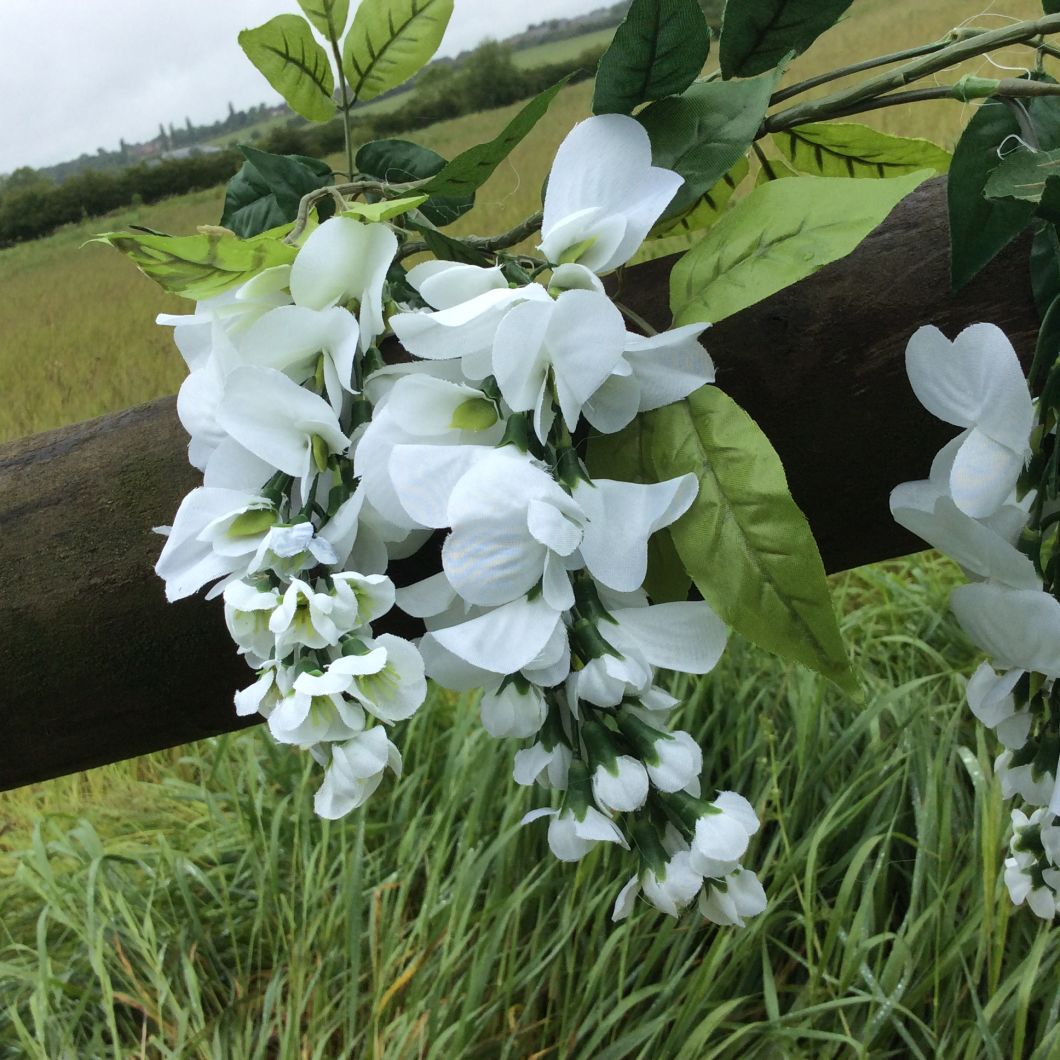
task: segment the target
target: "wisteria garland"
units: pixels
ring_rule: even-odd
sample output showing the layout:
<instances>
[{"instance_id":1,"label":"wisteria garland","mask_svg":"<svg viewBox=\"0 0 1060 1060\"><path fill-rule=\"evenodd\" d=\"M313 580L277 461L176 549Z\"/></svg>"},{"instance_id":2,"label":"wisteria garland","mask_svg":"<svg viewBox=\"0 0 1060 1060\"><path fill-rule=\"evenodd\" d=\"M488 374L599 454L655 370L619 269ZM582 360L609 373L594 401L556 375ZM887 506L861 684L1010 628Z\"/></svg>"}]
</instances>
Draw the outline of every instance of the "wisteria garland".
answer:
<instances>
[{"instance_id":1,"label":"wisteria garland","mask_svg":"<svg viewBox=\"0 0 1060 1060\"><path fill-rule=\"evenodd\" d=\"M604 435L713 381L713 365L699 341L703 323L649 336L631 332L598 277L630 259L683 181L678 174L653 165L647 133L633 118L604 114L576 125L559 149L546 189L539 261L486 267L432 259L411 269L402 305L386 278L399 246L390 226L338 215L311 231L291 264L268 268L236 290L198 304L194 316L165 317L190 368L177 408L191 438L188 455L205 479L180 505L157 567L172 601L212 584L207 596L223 595L228 629L258 678L235 697L238 714L262 713L275 740L308 750L325 770L314 809L336 819L364 804L388 770L400 775L401 756L389 733L425 702L427 676L452 689L482 688L481 720L491 736L532 741L515 754L514 779L555 793L555 805L530 811L523 822L547 817L550 850L562 861L577 861L601 841L636 850L636 872L617 896L613 919L629 916L637 894L674 917L694 903L711 922L739 925L765 908L765 891L741 861L760 823L749 801L733 791L702 796L702 752L689 733L666 727L675 699L656 682L658 669L705 675L725 649L728 629L705 601L651 604L644 590L649 536L677 520L695 500L699 481L691 474L648 485L590 477L573 438L583 420ZM390 560L413 555L436 531L446 531L440 573L397 591L385 572ZM427 627L417 644L371 628L394 604ZM377 344L393 332L416 361L384 365Z\"/></svg>"},{"instance_id":2,"label":"wisteria garland","mask_svg":"<svg viewBox=\"0 0 1060 1060\"><path fill-rule=\"evenodd\" d=\"M1015 904L1026 902L1037 916L1050 921L1060 910L1060 644L1060 602L1056 597L1058 512L1056 422L1048 383L1038 402L1033 401L1018 358L1002 331L989 323L966 328L951 344L935 327L923 327L911 338L906 353L907 372L917 398L935 416L964 429L935 456L928 480L903 483L891 493L891 512L899 523L954 559L975 582L954 589L950 607L973 643L988 655L967 683L966 700L975 717L994 732L1003 748L994 765L1004 799L1020 800L1011 810L1012 833L1004 869L1004 880Z\"/></svg>"}]
</instances>

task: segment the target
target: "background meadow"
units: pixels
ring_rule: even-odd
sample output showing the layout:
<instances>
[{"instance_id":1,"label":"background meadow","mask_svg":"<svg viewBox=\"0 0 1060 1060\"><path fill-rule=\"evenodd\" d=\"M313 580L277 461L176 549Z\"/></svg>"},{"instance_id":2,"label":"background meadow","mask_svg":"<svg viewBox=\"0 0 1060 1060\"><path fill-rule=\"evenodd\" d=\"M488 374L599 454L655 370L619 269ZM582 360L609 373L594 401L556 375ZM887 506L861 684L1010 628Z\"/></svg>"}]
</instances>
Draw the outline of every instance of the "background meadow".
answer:
<instances>
[{"instance_id":1,"label":"background meadow","mask_svg":"<svg viewBox=\"0 0 1060 1060\"><path fill-rule=\"evenodd\" d=\"M608 917L626 868L605 850L569 867L549 857L543 828L516 825L532 799L510 779L511 753L481 731L474 700L438 692L401 734L407 775L383 786L363 812L339 824L319 821L310 813L315 770L256 731L225 737L4 794L0 803L0 1057L678 1057L1060 1057L1060 952L1048 927L1009 904L999 873L1006 819L990 767L993 750L963 704L962 680L975 658L944 606L958 574L948 562L927 554L838 576L833 585L846 639L867 690L865 704L853 703L812 675L736 643L710 678L683 686L680 724L703 739L711 783L749 793L764 823L746 859L767 884L771 908L741 932L664 918L647 908L616 930ZM135 223L179 233L220 216L219 188L99 219L0 252L0 438L11 438L112 411L177 390L184 367L156 313L187 310L103 246L81 244L95 233ZM964 21L991 27L1041 12L1034 0L921 4L858 0L850 17L798 62L796 77L940 36ZM464 231L501 231L535 209L551 156L568 128L587 114L592 87L583 83L562 92L548 117L485 187ZM863 116L878 127L952 145L967 114L959 103L941 103ZM413 137L447 155L494 135L516 107L435 125ZM1015 48L1003 62L1026 67L1033 53Z\"/></svg>"}]
</instances>

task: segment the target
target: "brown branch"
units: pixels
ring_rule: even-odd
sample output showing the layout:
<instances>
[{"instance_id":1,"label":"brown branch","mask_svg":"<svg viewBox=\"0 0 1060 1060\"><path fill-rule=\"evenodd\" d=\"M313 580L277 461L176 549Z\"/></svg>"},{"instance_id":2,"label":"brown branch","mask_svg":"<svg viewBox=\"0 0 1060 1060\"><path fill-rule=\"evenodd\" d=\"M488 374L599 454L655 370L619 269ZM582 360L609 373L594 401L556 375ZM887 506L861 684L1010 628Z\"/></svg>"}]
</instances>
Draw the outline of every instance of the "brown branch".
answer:
<instances>
[{"instance_id":1,"label":"brown branch","mask_svg":"<svg viewBox=\"0 0 1060 1060\"><path fill-rule=\"evenodd\" d=\"M170 522L182 496L199 481L185 460L186 440L170 398L0 448L0 637L5 685L0 700L0 788L13 787L241 727L230 696L251 678L224 629L221 604L196 598L168 606L152 567L162 542L150 527ZM1030 353L1037 324L1030 296L1026 240L1009 248L982 277L955 297L949 294L944 181L932 181L913 194L847 259L708 330L704 339L718 366L718 382L759 420L784 459L793 493L812 523L828 568L835 571L917 550L921 545L890 520L886 497L897 482L926 475L932 455L952 431L919 408L904 377L903 352L908 336L923 323L937 323L950 336L969 323L989 319L1004 328L1024 355ZM622 278L621 300L657 328L668 326L667 281L671 260L628 269ZM410 634L398 624L392 614L389 629Z\"/></svg>"}]
</instances>

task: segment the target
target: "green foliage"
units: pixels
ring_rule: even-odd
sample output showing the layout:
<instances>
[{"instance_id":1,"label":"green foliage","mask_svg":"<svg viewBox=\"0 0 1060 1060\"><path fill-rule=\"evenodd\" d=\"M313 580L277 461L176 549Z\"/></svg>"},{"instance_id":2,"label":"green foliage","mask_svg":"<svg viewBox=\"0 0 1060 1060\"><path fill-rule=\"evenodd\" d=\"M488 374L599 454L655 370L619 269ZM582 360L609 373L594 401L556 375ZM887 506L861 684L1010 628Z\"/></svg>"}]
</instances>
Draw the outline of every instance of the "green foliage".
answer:
<instances>
[{"instance_id":1,"label":"green foliage","mask_svg":"<svg viewBox=\"0 0 1060 1060\"><path fill-rule=\"evenodd\" d=\"M298 0L299 5L310 22L322 35L332 41L339 41L346 26L349 13L349 0Z\"/></svg>"},{"instance_id":2,"label":"green foliage","mask_svg":"<svg viewBox=\"0 0 1060 1060\"><path fill-rule=\"evenodd\" d=\"M0 1057L27 1057L328 1057L645 1058L724 1060L735 1058L1051 1058L1060 1044L1056 1007L1060 960L1053 928L1012 907L999 874L999 849L1008 816L990 765L995 748L963 703L963 677L976 658L945 609L956 570L930 555L844 575L833 584L845 636L869 693L860 705L815 676L735 638L713 675L672 686L682 703L673 720L703 745L709 788L745 790L764 822L744 860L761 872L771 905L742 931L668 918L641 902L629 922L611 924L610 905L629 872L627 853L599 848L577 866L560 865L549 853L544 823L519 828L519 816L536 801L511 778L511 752L483 732L474 697L437 694L402 728L403 778L388 778L363 810L340 822L322 822L311 813L320 767L256 729L5 794L0 822Z\"/></svg>"},{"instance_id":3,"label":"green foliage","mask_svg":"<svg viewBox=\"0 0 1060 1060\"><path fill-rule=\"evenodd\" d=\"M617 437L595 447L593 472L655 483L690 472L698 477L699 491L691 509L668 530L682 567L717 613L738 632L767 650L807 665L853 693L859 688L850 668L832 609L824 568L809 525L791 497L780 459L757 424L717 387L707 385L681 401L641 415ZM656 571L656 577L671 595L681 582L678 573Z\"/></svg>"},{"instance_id":4,"label":"green foliage","mask_svg":"<svg viewBox=\"0 0 1060 1060\"><path fill-rule=\"evenodd\" d=\"M465 196L471 194L489 179L497 167L526 136L544 115L555 96L565 86L566 78L537 96L524 106L496 137L486 143L467 149L443 167L423 189L434 195L451 196Z\"/></svg>"},{"instance_id":5,"label":"green foliage","mask_svg":"<svg viewBox=\"0 0 1060 1060\"><path fill-rule=\"evenodd\" d=\"M331 183L332 172L327 163L300 155L274 155L243 145L240 149L247 160L227 186L224 208L220 223L241 237L248 238L295 220L302 196ZM329 198L317 206L323 220L333 212L333 204Z\"/></svg>"},{"instance_id":6,"label":"green foliage","mask_svg":"<svg viewBox=\"0 0 1060 1060\"><path fill-rule=\"evenodd\" d=\"M651 105L637 116L650 136L654 164L676 171L686 180L664 214L664 219L679 216L711 189L746 154L760 126L776 83L777 74L771 72L755 79L734 83L717 81L693 84L682 96L667 98Z\"/></svg>"},{"instance_id":7,"label":"green foliage","mask_svg":"<svg viewBox=\"0 0 1060 1060\"><path fill-rule=\"evenodd\" d=\"M678 325L699 321L715 322L763 299L851 252L864 237L884 220L897 203L931 175L925 170L909 175L876 181L803 176L773 181L756 188L736 209L727 213L674 267L671 274L671 307Z\"/></svg>"},{"instance_id":8,"label":"green foliage","mask_svg":"<svg viewBox=\"0 0 1060 1060\"><path fill-rule=\"evenodd\" d=\"M250 239L243 240L220 230L201 232L192 236L168 236L157 233L119 232L103 234L90 241L104 243L122 252L166 291L195 301L209 298L245 281L267 268L293 262L297 249L283 242L284 229L269 231Z\"/></svg>"},{"instance_id":9,"label":"green foliage","mask_svg":"<svg viewBox=\"0 0 1060 1060\"><path fill-rule=\"evenodd\" d=\"M239 43L250 60L295 112L312 121L326 121L335 114L336 108L332 96L335 86L333 74L329 60L322 46L316 41L306 20L292 13L274 17L260 27L244 30L238 36Z\"/></svg>"},{"instance_id":10,"label":"green foliage","mask_svg":"<svg viewBox=\"0 0 1060 1060\"><path fill-rule=\"evenodd\" d=\"M640 104L683 92L701 72L710 50L710 33L697 0L633 0L630 10L616 31L612 42L600 61L593 100L593 112L630 114Z\"/></svg>"},{"instance_id":11,"label":"green foliage","mask_svg":"<svg viewBox=\"0 0 1060 1060\"><path fill-rule=\"evenodd\" d=\"M441 172L447 163L445 158L432 150L409 141L393 139L371 141L360 148L355 158L356 166L361 173L389 183L402 183L429 178ZM466 195L453 196L433 195L420 208L420 212L434 225L443 226L451 223L471 208L474 202L474 192Z\"/></svg>"},{"instance_id":12,"label":"green foliage","mask_svg":"<svg viewBox=\"0 0 1060 1060\"><path fill-rule=\"evenodd\" d=\"M777 67L789 53L801 54L823 33L834 25L850 6L853 0L728 0L725 8L719 48L722 73L725 78L753 76Z\"/></svg>"},{"instance_id":13,"label":"green foliage","mask_svg":"<svg viewBox=\"0 0 1060 1060\"><path fill-rule=\"evenodd\" d=\"M354 202L341 212L341 216L371 223L378 223L398 217L422 205L429 197L425 195L417 195L395 199L385 200L375 202Z\"/></svg>"},{"instance_id":14,"label":"green foliage","mask_svg":"<svg viewBox=\"0 0 1060 1060\"><path fill-rule=\"evenodd\" d=\"M988 100L979 107L958 141L948 177L948 201L951 243L951 278L954 291L963 287L1027 226L1035 212L1034 204L1011 199L992 200L985 198L987 183L1002 163L999 150L1003 142L1023 132L1012 111L1006 106ZM1060 106L1055 98L1033 99L1026 110L1043 149L1060 148Z\"/></svg>"},{"instance_id":15,"label":"green foliage","mask_svg":"<svg viewBox=\"0 0 1060 1060\"><path fill-rule=\"evenodd\" d=\"M1048 151L1033 151L1025 149L1019 149L1005 156L987 179L984 189L985 196L990 199L1012 199L1024 202L1040 203L1048 179L1060 176L1060 150Z\"/></svg>"},{"instance_id":16,"label":"green foliage","mask_svg":"<svg viewBox=\"0 0 1060 1060\"><path fill-rule=\"evenodd\" d=\"M807 174L830 177L886 178L928 169L945 174L952 158L949 153L927 140L890 135L857 123L824 122L803 125L780 133L772 134L772 141L797 171Z\"/></svg>"},{"instance_id":17,"label":"green foliage","mask_svg":"<svg viewBox=\"0 0 1060 1060\"><path fill-rule=\"evenodd\" d=\"M453 9L453 0L362 0L355 13L353 23L343 45L343 68L357 101L367 101L403 83L428 62L440 43Z\"/></svg>"}]
</instances>

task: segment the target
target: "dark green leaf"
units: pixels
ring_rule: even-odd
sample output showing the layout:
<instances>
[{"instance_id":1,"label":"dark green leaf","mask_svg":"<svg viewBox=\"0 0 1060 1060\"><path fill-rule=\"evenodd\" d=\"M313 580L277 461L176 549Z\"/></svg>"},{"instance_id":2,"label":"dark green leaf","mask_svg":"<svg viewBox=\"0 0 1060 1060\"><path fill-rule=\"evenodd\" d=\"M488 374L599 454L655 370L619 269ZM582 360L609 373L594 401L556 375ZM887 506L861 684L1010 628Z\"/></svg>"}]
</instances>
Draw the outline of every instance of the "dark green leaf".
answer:
<instances>
[{"instance_id":1,"label":"dark green leaf","mask_svg":"<svg viewBox=\"0 0 1060 1060\"><path fill-rule=\"evenodd\" d=\"M682 96L667 98L651 105L636 117L649 133L654 164L679 172L685 181L663 215L664 219L680 216L716 184L747 152L760 126L777 80L775 72L748 81L728 83L719 81L693 84Z\"/></svg>"},{"instance_id":2,"label":"dark green leaf","mask_svg":"<svg viewBox=\"0 0 1060 1060\"><path fill-rule=\"evenodd\" d=\"M1036 210L1036 215L1053 225L1060 224L1060 176L1050 174L1046 179L1042 194Z\"/></svg>"},{"instance_id":3,"label":"dark green leaf","mask_svg":"<svg viewBox=\"0 0 1060 1060\"><path fill-rule=\"evenodd\" d=\"M494 139L466 150L443 167L423 189L433 195L464 196L471 194L489 178L498 166L524 138L544 115L553 99L569 78L569 76L532 98Z\"/></svg>"},{"instance_id":4,"label":"dark green leaf","mask_svg":"<svg viewBox=\"0 0 1060 1060\"><path fill-rule=\"evenodd\" d=\"M358 150L355 161L357 169L363 174L388 183L401 183L424 179L438 174L447 164L446 159L436 152L409 141L397 139L385 139L368 142ZM474 194L469 195L445 196L434 195L419 209L432 224L439 226L447 225L468 211L474 203Z\"/></svg>"},{"instance_id":5,"label":"dark green leaf","mask_svg":"<svg viewBox=\"0 0 1060 1060\"><path fill-rule=\"evenodd\" d=\"M1060 240L1054 225L1044 225L1034 236L1030 259L1030 268L1033 291L1036 307L1040 318L1044 318L1052 303L1060 297Z\"/></svg>"},{"instance_id":6,"label":"dark green leaf","mask_svg":"<svg viewBox=\"0 0 1060 1060\"><path fill-rule=\"evenodd\" d=\"M367 101L403 83L429 61L440 43L453 11L453 0L361 0L343 47L343 68L356 100Z\"/></svg>"},{"instance_id":7,"label":"dark green leaf","mask_svg":"<svg viewBox=\"0 0 1060 1060\"><path fill-rule=\"evenodd\" d=\"M633 0L630 9L600 61L596 78L592 109L595 114L612 113L630 114L640 104L683 92L700 73L709 54L710 32L698 0Z\"/></svg>"},{"instance_id":8,"label":"dark green leaf","mask_svg":"<svg viewBox=\"0 0 1060 1060\"><path fill-rule=\"evenodd\" d=\"M1038 203L1042 198L1047 178L1060 173L1060 151L1033 151L1023 147L1006 155L994 169L986 181L984 193L988 199L1013 199L1021 201Z\"/></svg>"},{"instance_id":9,"label":"dark green leaf","mask_svg":"<svg viewBox=\"0 0 1060 1060\"><path fill-rule=\"evenodd\" d=\"M333 41L340 39L348 21L349 0L298 0L299 5L310 22L322 35Z\"/></svg>"},{"instance_id":10,"label":"dark green leaf","mask_svg":"<svg viewBox=\"0 0 1060 1060\"><path fill-rule=\"evenodd\" d=\"M699 478L700 490L691 509L669 529L677 552L699 591L723 619L744 636L770 651L809 666L850 692L858 692L832 608L824 567L807 520L791 497L779 457L757 424L719 388L707 385L685 399L641 416L656 481L691 472Z\"/></svg>"},{"instance_id":11,"label":"dark green leaf","mask_svg":"<svg viewBox=\"0 0 1060 1060\"><path fill-rule=\"evenodd\" d=\"M334 115L336 108L332 95L335 87L330 62L323 48L313 36L310 26L302 17L292 14L278 15L259 27L242 31L238 36L239 43L250 60L296 112L312 121L326 121Z\"/></svg>"},{"instance_id":12,"label":"dark green leaf","mask_svg":"<svg viewBox=\"0 0 1060 1060\"><path fill-rule=\"evenodd\" d=\"M295 219L301 199L305 194L331 183L332 171L326 163L306 156L272 154L244 145L240 149L247 160L227 186L223 213L220 223L245 239ZM335 206L328 198L318 205L318 215L323 219L331 215Z\"/></svg>"},{"instance_id":13,"label":"dark green leaf","mask_svg":"<svg viewBox=\"0 0 1060 1060\"><path fill-rule=\"evenodd\" d=\"M480 251L457 239L451 237L433 228L410 221L407 226L419 232L427 246L435 257L439 259L479 266L488 266L492 264L491 260Z\"/></svg>"},{"instance_id":14,"label":"dark green leaf","mask_svg":"<svg viewBox=\"0 0 1060 1060\"><path fill-rule=\"evenodd\" d=\"M1043 0L1043 10L1045 14L1056 14L1060 13L1060 0Z\"/></svg>"},{"instance_id":15,"label":"dark green leaf","mask_svg":"<svg viewBox=\"0 0 1060 1060\"><path fill-rule=\"evenodd\" d=\"M836 23L851 4L853 0L728 0L724 12L719 49L722 74L725 78L754 76L776 67L789 52L802 53L824 32Z\"/></svg>"}]
</instances>

